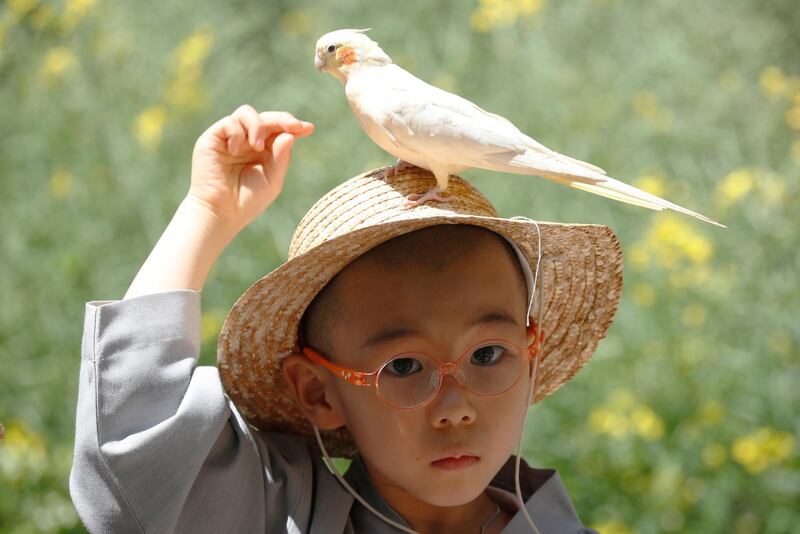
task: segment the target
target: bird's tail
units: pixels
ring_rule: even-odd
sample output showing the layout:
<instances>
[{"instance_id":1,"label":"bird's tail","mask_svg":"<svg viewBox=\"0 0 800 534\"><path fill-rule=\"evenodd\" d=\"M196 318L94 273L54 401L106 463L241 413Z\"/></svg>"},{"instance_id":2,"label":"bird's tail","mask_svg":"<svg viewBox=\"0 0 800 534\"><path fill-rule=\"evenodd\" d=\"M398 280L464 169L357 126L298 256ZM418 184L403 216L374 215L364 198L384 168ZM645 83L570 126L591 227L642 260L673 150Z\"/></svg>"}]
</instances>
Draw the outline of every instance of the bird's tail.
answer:
<instances>
[{"instance_id":1,"label":"bird's tail","mask_svg":"<svg viewBox=\"0 0 800 534\"><path fill-rule=\"evenodd\" d=\"M724 225L706 216L678 205L654 195L614 179L607 177L606 181L591 184L567 180L569 186L585 191L623 202L659 211L668 209L691 216L708 223L724 228Z\"/></svg>"},{"instance_id":2,"label":"bird's tail","mask_svg":"<svg viewBox=\"0 0 800 534\"><path fill-rule=\"evenodd\" d=\"M538 175L565 185L615 200L659 211L668 209L694 217L708 223L723 227L724 225L710 218L608 176L599 167L553 152L546 153L530 150L524 153L499 153L486 155L477 166L488 169L527 175Z\"/></svg>"}]
</instances>

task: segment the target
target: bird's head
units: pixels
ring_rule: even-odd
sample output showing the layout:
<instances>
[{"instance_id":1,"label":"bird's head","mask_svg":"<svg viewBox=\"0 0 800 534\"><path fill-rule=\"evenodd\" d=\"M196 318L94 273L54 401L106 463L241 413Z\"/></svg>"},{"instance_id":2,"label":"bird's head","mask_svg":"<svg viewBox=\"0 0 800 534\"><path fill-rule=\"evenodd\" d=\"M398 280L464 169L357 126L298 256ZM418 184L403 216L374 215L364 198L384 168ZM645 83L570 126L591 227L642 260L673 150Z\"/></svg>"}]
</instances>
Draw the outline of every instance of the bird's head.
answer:
<instances>
[{"instance_id":1,"label":"bird's head","mask_svg":"<svg viewBox=\"0 0 800 534\"><path fill-rule=\"evenodd\" d=\"M325 34L316 42L315 65L319 71L326 71L344 83L352 70L360 66L369 65L383 65L391 63L390 57L379 47L377 43L364 34L368 29L359 30L351 29L342 29Z\"/></svg>"}]
</instances>

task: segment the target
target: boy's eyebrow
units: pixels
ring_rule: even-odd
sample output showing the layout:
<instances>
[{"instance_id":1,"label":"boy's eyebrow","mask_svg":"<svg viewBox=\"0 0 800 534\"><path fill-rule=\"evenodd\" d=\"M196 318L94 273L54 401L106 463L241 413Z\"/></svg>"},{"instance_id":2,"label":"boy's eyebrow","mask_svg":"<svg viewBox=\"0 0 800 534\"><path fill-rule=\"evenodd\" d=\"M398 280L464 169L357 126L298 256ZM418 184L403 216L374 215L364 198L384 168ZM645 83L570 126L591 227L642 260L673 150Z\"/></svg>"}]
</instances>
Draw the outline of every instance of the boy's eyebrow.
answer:
<instances>
[{"instance_id":1,"label":"boy's eyebrow","mask_svg":"<svg viewBox=\"0 0 800 534\"><path fill-rule=\"evenodd\" d=\"M389 343L396 340L408 337L421 335L420 330L410 327L399 326L386 328L369 337L361 346L361 348L368 348ZM466 323L466 327L496 323L504 323L519 327L519 323L508 312L501 310L496 310L484 313L475 319Z\"/></svg>"}]
</instances>

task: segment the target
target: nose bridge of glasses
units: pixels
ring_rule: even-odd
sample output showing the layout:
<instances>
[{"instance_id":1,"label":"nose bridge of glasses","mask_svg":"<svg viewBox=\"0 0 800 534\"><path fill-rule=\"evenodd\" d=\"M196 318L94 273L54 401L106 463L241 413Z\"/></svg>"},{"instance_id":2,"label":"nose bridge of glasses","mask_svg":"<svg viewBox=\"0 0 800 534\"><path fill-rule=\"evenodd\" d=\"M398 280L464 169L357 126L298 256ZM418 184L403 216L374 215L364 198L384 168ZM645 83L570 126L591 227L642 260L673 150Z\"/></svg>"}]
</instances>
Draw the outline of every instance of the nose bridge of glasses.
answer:
<instances>
[{"instance_id":1,"label":"nose bridge of glasses","mask_svg":"<svg viewBox=\"0 0 800 534\"><path fill-rule=\"evenodd\" d=\"M459 385L464 386L464 375L462 370L460 361L450 361L446 362L438 363L442 382L447 375L453 376Z\"/></svg>"}]
</instances>

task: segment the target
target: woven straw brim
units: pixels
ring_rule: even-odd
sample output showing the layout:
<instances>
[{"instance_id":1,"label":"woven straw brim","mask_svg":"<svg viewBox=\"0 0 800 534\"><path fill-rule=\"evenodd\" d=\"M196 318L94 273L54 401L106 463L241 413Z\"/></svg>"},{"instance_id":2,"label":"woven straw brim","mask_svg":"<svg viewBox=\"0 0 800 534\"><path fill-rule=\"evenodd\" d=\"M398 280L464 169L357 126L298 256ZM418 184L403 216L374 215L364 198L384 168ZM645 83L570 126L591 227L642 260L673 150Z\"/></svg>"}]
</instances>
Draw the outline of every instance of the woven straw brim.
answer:
<instances>
[{"instance_id":1,"label":"woven straw brim","mask_svg":"<svg viewBox=\"0 0 800 534\"><path fill-rule=\"evenodd\" d=\"M434 184L431 174L418 169L385 179L379 171L351 178L321 199L301 221L290 248L290 260L251 285L230 310L218 340L218 365L224 389L250 423L260 429L281 431L313 437L312 429L290 396L281 371L280 358L299 351L298 330L304 310L321 289L352 260L377 245L392 238L425 227L442 224L470 224L491 230L515 242L535 271L540 236L542 248L541 283L534 306L537 310L539 295L543 296L543 330L546 335L538 373L535 403L554 392L575 375L589 359L612 321L622 294L622 257L619 241L607 226L538 222L499 218L487 200L468 183L454 176L446 193L455 197L454 203L425 205L408 210L402 208L406 195L425 191ZM327 447L333 456L350 457L357 450L346 428L322 433Z\"/></svg>"}]
</instances>

